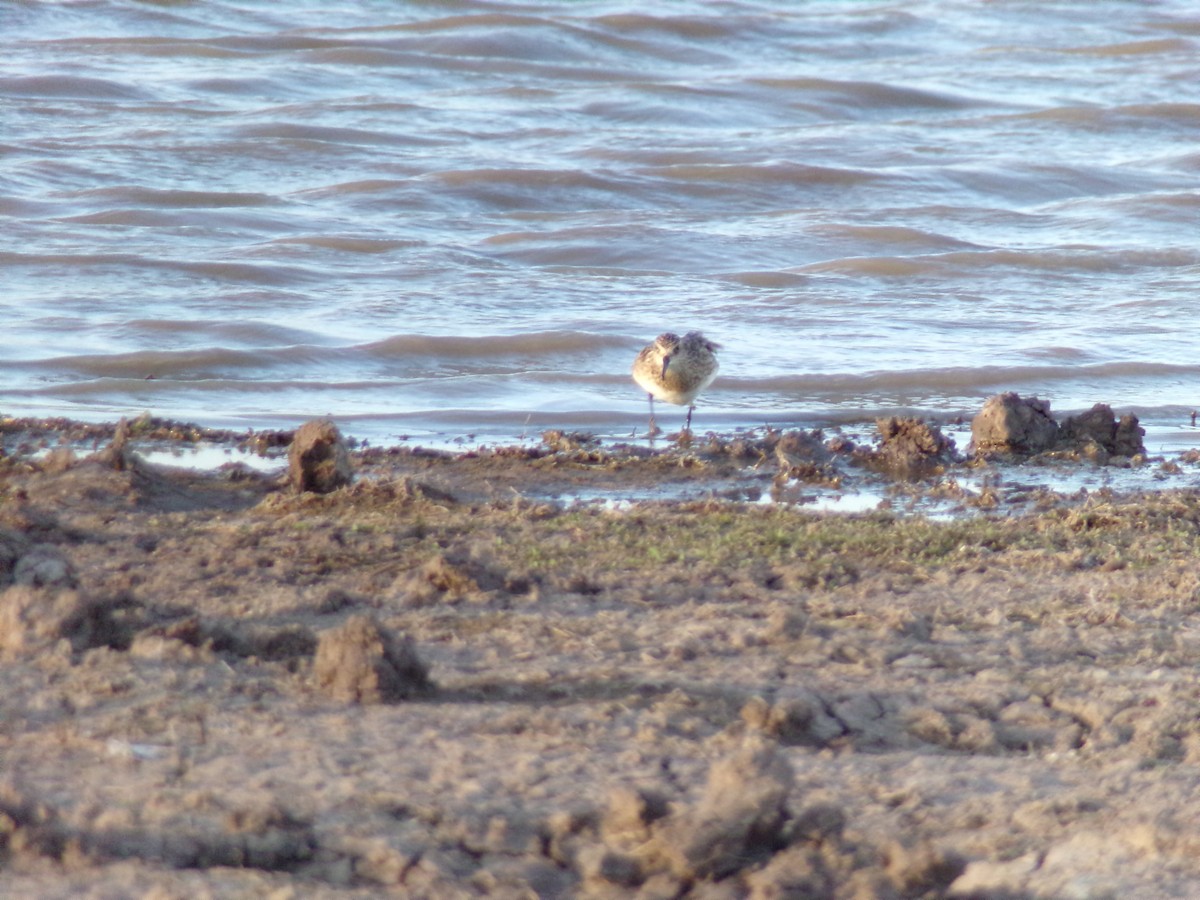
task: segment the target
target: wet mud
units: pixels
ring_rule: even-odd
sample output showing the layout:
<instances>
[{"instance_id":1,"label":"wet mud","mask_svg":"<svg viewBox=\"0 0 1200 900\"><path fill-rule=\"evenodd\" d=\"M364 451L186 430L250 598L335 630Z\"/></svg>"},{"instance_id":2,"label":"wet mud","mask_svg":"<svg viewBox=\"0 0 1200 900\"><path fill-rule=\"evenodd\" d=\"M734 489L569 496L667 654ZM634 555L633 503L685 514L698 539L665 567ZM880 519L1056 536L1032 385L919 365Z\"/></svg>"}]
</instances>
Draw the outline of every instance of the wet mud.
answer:
<instances>
[{"instance_id":1,"label":"wet mud","mask_svg":"<svg viewBox=\"0 0 1200 900\"><path fill-rule=\"evenodd\" d=\"M143 419L120 427L6 422L0 475L0 889L5 896L432 897L1171 897L1200 891L1200 675L1200 502L1183 459L1173 488L1141 493L960 490L941 519L887 508L852 516L813 512L806 496L874 483L936 499L995 461L923 422L885 420L870 441L811 431L612 446L583 435L551 434L535 445L460 453L361 447L322 430L316 465L353 481L315 493L283 456L293 435L230 435ZM281 454L277 472L234 463L208 472L147 464L140 449L159 441L223 441ZM1099 412L1072 439L1024 457L1020 465L1160 466L1128 442L1094 453L1109 424Z\"/></svg>"}]
</instances>

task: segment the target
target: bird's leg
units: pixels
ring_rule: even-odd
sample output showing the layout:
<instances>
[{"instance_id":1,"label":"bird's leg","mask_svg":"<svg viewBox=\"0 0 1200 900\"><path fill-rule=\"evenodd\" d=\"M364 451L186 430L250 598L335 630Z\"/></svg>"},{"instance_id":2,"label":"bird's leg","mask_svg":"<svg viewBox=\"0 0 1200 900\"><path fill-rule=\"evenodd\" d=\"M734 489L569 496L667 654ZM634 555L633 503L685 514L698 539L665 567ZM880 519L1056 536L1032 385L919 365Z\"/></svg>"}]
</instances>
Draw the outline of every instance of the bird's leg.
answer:
<instances>
[{"instance_id":1,"label":"bird's leg","mask_svg":"<svg viewBox=\"0 0 1200 900\"><path fill-rule=\"evenodd\" d=\"M692 414L694 410L694 405L689 405L688 411L686 419L685 430L690 433L691 429L691 422Z\"/></svg>"},{"instance_id":2,"label":"bird's leg","mask_svg":"<svg viewBox=\"0 0 1200 900\"><path fill-rule=\"evenodd\" d=\"M650 410L649 427L648 435L652 442L658 431L655 420L654 413L653 395L648 393L648 397Z\"/></svg>"}]
</instances>

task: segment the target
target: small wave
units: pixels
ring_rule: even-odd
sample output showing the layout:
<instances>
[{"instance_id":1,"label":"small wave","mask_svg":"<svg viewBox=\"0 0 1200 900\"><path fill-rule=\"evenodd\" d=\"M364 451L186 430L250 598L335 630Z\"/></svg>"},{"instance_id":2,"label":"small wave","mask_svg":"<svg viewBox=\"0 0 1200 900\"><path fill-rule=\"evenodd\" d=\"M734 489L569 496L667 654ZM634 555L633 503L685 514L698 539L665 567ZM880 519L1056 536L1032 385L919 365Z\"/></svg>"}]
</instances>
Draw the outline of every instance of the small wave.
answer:
<instances>
[{"instance_id":1,"label":"small wave","mask_svg":"<svg viewBox=\"0 0 1200 900\"><path fill-rule=\"evenodd\" d=\"M1072 106L1056 107L1021 113L1013 117L1092 131L1102 130L1106 133L1122 127L1160 125L1193 131L1200 122L1200 104L1181 101L1164 101L1160 102L1127 104L1113 107L1105 106Z\"/></svg>"},{"instance_id":2,"label":"small wave","mask_svg":"<svg viewBox=\"0 0 1200 900\"><path fill-rule=\"evenodd\" d=\"M1013 390L1033 385L1045 387L1059 383L1086 380L1178 378L1200 379L1200 366L1132 361L1117 361L1087 365L991 366L938 368L898 371L882 371L860 374L845 373L774 376L762 378L733 378L724 376L717 384L724 390L737 389L747 393L846 395L887 394L895 392L962 395L992 391Z\"/></svg>"},{"instance_id":3,"label":"small wave","mask_svg":"<svg viewBox=\"0 0 1200 900\"><path fill-rule=\"evenodd\" d=\"M837 224L814 229L815 233L847 238L857 241L896 245L907 248L948 249L983 249L976 244L937 233L904 226L858 225Z\"/></svg>"},{"instance_id":4,"label":"small wave","mask_svg":"<svg viewBox=\"0 0 1200 900\"><path fill-rule=\"evenodd\" d=\"M719 128L725 124L725 115L722 111L723 104L716 98L716 92L707 91L699 95L694 94L685 98L648 99L641 96L618 99L606 99L586 104L580 111L585 115L602 119L620 125L653 125L658 128L670 125L682 128Z\"/></svg>"},{"instance_id":5,"label":"small wave","mask_svg":"<svg viewBox=\"0 0 1200 900\"><path fill-rule=\"evenodd\" d=\"M1078 272L1104 274L1139 269L1164 269L1185 268L1200 265L1200 253L1182 248L1114 250L1097 245L1065 249L1039 250L986 249L911 256L879 256L849 257L822 261L798 267L797 272L808 274L831 274L885 278L934 276L941 277L999 268L1012 268L1062 274Z\"/></svg>"},{"instance_id":6,"label":"small wave","mask_svg":"<svg viewBox=\"0 0 1200 900\"><path fill-rule=\"evenodd\" d=\"M235 97L247 96L252 97L277 93L280 89L280 85L275 80L263 78L227 77L198 79L188 82L188 87L198 92L216 94Z\"/></svg>"},{"instance_id":7,"label":"small wave","mask_svg":"<svg viewBox=\"0 0 1200 900\"><path fill-rule=\"evenodd\" d=\"M407 180L393 179L365 179L363 180L337 183L309 189L297 192L296 196L318 198L329 196L361 194L386 194L409 188L410 184Z\"/></svg>"},{"instance_id":8,"label":"small wave","mask_svg":"<svg viewBox=\"0 0 1200 900\"><path fill-rule=\"evenodd\" d=\"M714 182L734 184L812 184L846 186L856 185L875 181L880 177L875 173L858 169L838 168L785 162L760 164L691 164L685 163L647 169L646 173L681 181Z\"/></svg>"},{"instance_id":9,"label":"small wave","mask_svg":"<svg viewBox=\"0 0 1200 900\"><path fill-rule=\"evenodd\" d=\"M296 245L350 253L376 254L389 252L399 249L424 246L424 242L416 240L386 239L333 235L299 235L271 240L270 245Z\"/></svg>"},{"instance_id":10,"label":"small wave","mask_svg":"<svg viewBox=\"0 0 1200 900\"><path fill-rule=\"evenodd\" d=\"M0 215L16 217L35 218L44 214L47 208L47 204L10 196L0 196ZM0 156L4 155L4 148L0 148Z\"/></svg>"},{"instance_id":11,"label":"small wave","mask_svg":"<svg viewBox=\"0 0 1200 900\"><path fill-rule=\"evenodd\" d=\"M1166 222L1186 228L1194 226L1200 206L1200 192L1167 193L1142 194L1102 201L1098 205L1105 207L1113 214L1123 219L1128 218L1134 221L1138 219Z\"/></svg>"},{"instance_id":12,"label":"small wave","mask_svg":"<svg viewBox=\"0 0 1200 900\"><path fill-rule=\"evenodd\" d=\"M50 358L25 364L29 367L62 375L69 374L94 378L118 378L148 380L162 378L196 380L212 380L237 370L263 370L279 359L278 353L220 348L206 348L191 350L165 351L140 351L110 354L83 354Z\"/></svg>"},{"instance_id":13,"label":"small wave","mask_svg":"<svg viewBox=\"0 0 1200 900\"><path fill-rule=\"evenodd\" d=\"M799 268L799 272L815 274L833 274L885 278L915 278L940 272L943 268L936 258L906 257L888 256L884 257L854 257L831 260L806 265Z\"/></svg>"},{"instance_id":14,"label":"small wave","mask_svg":"<svg viewBox=\"0 0 1200 900\"><path fill-rule=\"evenodd\" d=\"M1057 250L1017 250L1001 249L972 252L952 252L935 258L951 266L967 268L994 267L1016 267L1054 272L1071 272L1076 271L1100 273L1118 272L1133 269L1186 268L1200 264L1200 252L1182 248L1146 249L1134 248L1117 250L1101 246L1086 246Z\"/></svg>"},{"instance_id":15,"label":"small wave","mask_svg":"<svg viewBox=\"0 0 1200 900\"><path fill-rule=\"evenodd\" d=\"M297 383L315 379L320 375L340 379L344 373L358 371L364 361L380 354L365 353L363 347L323 345L311 342L283 343L289 337L307 337L304 331L266 326L216 326L207 322L204 327L209 333L249 345L258 337L265 345L240 347L212 346L173 350L140 350L122 353L84 353L32 360L5 362L8 368L41 373L56 381L82 376L97 379L111 379L179 381L207 381L242 378L246 383L268 381L268 373L285 373ZM176 331L182 323L159 323L161 331ZM140 322L133 330L145 334L155 330ZM432 368L425 359L423 375L430 374ZM406 354L409 358L417 356L419 351L414 350ZM414 339L417 346L425 339Z\"/></svg>"},{"instance_id":16,"label":"small wave","mask_svg":"<svg viewBox=\"0 0 1200 900\"><path fill-rule=\"evenodd\" d=\"M137 208L106 209L98 212L55 216L57 221L88 225L106 225L148 227L176 227L195 223L185 218L188 214L178 212L168 208L157 209Z\"/></svg>"},{"instance_id":17,"label":"small wave","mask_svg":"<svg viewBox=\"0 0 1200 900\"><path fill-rule=\"evenodd\" d=\"M325 49L339 44L341 40L313 34L290 30L269 33L228 35L207 42L213 46L226 50L247 51L257 53L270 53L284 51L308 51Z\"/></svg>"},{"instance_id":18,"label":"small wave","mask_svg":"<svg viewBox=\"0 0 1200 900\"><path fill-rule=\"evenodd\" d=\"M57 75L0 77L0 95L62 99L101 100L141 100L149 97L144 91L123 83L92 77Z\"/></svg>"},{"instance_id":19,"label":"small wave","mask_svg":"<svg viewBox=\"0 0 1200 900\"><path fill-rule=\"evenodd\" d=\"M75 56L86 53L95 53L104 58L114 58L127 55L157 58L184 59L188 58L207 59L244 59L247 53L222 47L206 39L136 35L126 35L113 37L91 36L44 41L43 46Z\"/></svg>"},{"instance_id":20,"label":"small wave","mask_svg":"<svg viewBox=\"0 0 1200 900\"><path fill-rule=\"evenodd\" d=\"M331 346L312 342L306 332L274 326L202 323L197 332L255 346L240 347L215 346L173 350L146 350L109 354L81 354L9 363L10 367L52 374L55 380L70 376L155 380L209 381L240 375L256 382L269 372L291 371L297 380L313 379L319 373L339 377L342 372L371 373L371 378L434 380L438 392L453 390L451 375L505 376L519 373L523 379L537 379L532 367L554 363L556 372L572 369L568 361L577 358L592 359L610 351L623 351L630 359L639 342L625 337L568 331L470 337L450 336L394 335L378 341L355 345ZM189 323L136 321L127 327L134 333L177 332ZM554 375L553 383L562 383L564 376Z\"/></svg>"},{"instance_id":21,"label":"small wave","mask_svg":"<svg viewBox=\"0 0 1200 900\"><path fill-rule=\"evenodd\" d=\"M253 263L230 261L179 261L157 260L152 263L155 267L176 270L198 275L216 281L275 286L293 285L309 282L324 282L328 275L316 269L292 265Z\"/></svg>"},{"instance_id":22,"label":"small wave","mask_svg":"<svg viewBox=\"0 0 1200 900\"><path fill-rule=\"evenodd\" d=\"M240 320L214 321L187 319L132 319L123 323L119 329L122 334L153 341L169 340L177 343L186 340L196 343L206 340L233 342L247 348L257 348L254 352L261 352L261 348L286 346L321 345L325 340L324 336L310 331L269 322ZM277 295L272 294L268 297L238 299L246 302L278 300Z\"/></svg>"},{"instance_id":23,"label":"small wave","mask_svg":"<svg viewBox=\"0 0 1200 900\"><path fill-rule=\"evenodd\" d=\"M651 15L647 13L624 12L601 15L589 20L593 25L627 34L665 34L689 40L727 38L734 30L734 24L744 24L745 18L733 20L725 16Z\"/></svg>"},{"instance_id":24,"label":"small wave","mask_svg":"<svg viewBox=\"0 0 1200 900\"><path fill-rule=\"evenodd\" d=\"M573 71L560 66L562 60L572 58L587 59L595 55L589 52L590 42L580 40L583 30L561 21L518 13L495 12L473 15L449 16L402 24L389 29L397 36L382 43L377 38L372 44L394 51L413 51L422 54L422 64L453 68L464 63L478 69L479 60L488 60L493 71L497 71L502 63L527 64L549 63L562 73Z\"/></svg>"},{"instance_id":25,"label":"small wave","mask_svg":"<svg viewBox=\"0 0 1200 900\"><path fill-rule=\"evenodd\" d=\"M1134 104L1117 107L1117 112L1125 115L1156 120L1167 123L1193 128L1200 122L1200 104L1188 102L1161 102Z\"/></svg>"},{"instance_id":26,"label":"small wave","mask_svg":"<svg viewBox=\"0 0 1200 900\"><path fill-rule=\"evenodd\" d=\"M153 269L194 274L217 281L274 286L304 283L327 278L323 273L300 266L219 260L210 261L175 260L128 254L107 253L101 254L48 254L42 253L26 254L0 251L0 263L8 265L49 265L79 267L103 267L136 269Z\"/></svg>"},{"instance_id":27,"label":"small wave","mask_svg":"<svg viewBox=\"0 0 1200 900\"><path fill-rule=\"evenodd\" d=\"M377 145L412 146L410 135L352 128L308 125L290 122L267 122L240 126L233 131L242 138L299 141L306 141L339 145Z\"/></svg>"},{"instance_id":28,"label":"small wave","mask_svg":"<svg viewBox=\"0 0 1200 900\"><path fill-rule=\"evenodd\" d=\"M606 269L611 271L635 269L646 272L651 266L660 271L669 266L686 267L694 262L693 248L680 250L674 241L664 240L661 233L651 228L623 226L594 226L541 232L508 232L490 236L484 243L497 248L496 254L502 258L545 267L568 267L597 271Z\"/></svg>"},{"instance_id":29,"label":"small wave","mask_svg":"<svg viewBox=\"0 0 1200 900\"><path fill-rule=\"evenodd\" d=\"M71 196L78 198L96 198L116 203L165 208L212 208L269 206L278 203L278 199L268 194L243 192L200 191L190 190L151 188L135 185L119 186L89 189L75 192Z\"/></svg>"},{"instance_id":30,"label":"small wave","mask_svg":"<svg viewBox=\"0 0 1200 900\"><path fill-rule=\"evenodd\" d=\"M503 168L482 168L465 170L449 170L430 174L427 178L441 182L452 188L477 188L492 189L504 186L530 190L543 190L549 188L584 189L604 191L611 191L620 188L616 180L573 169Z\"/></svg>"},{"instance_id":31,"label":"small wave","mask_svg":"<svg viewBox=\"0 0 1200 900\"><path fill-rule=\"evenodd\" d=\"M1143 188L1152 189L1157 183L1152 175L1107 167L1088 165L1061 165L1028 163L1017 166L955 166L940 168L939 175L942 180L988 198L992 203L996 197L1006 205L1013 202L1032 205L1042 205L1075 198L1131 193Z\"/></svg>"},{"instance_id":32,"label":"small wave","mask_svg":"<svg viewBox=\"0 0 1200 900\"><path fill-rule=\"evenodd\" d=\"M373 69L390 68L405 68L417 66L422 62L421 57L411 51L392 49L374 46L346 45L320 49L311 53L309 62L315 64L368 67Z\"/></svg>"},{"instance_id":33,"label":"small wave","mask_svg":"<svg viewBox=\"0 0 1200 900\"><path fill-rule=\"evenodd\" d=\"M594 354L606 349L628 349L631 345L627 339L615 336L572 331L551 331L512 335L494 335L474 337L401 335L392 336L380 341L360 345L354 349L370 357L381 358L422 356L455 359L471 359L522 356L556 356L564 358L581 353Z\"/></svg>"},{"instance_id":34,"label":"small wave","mask_svg":"<svg viewBox=\"0 0 1200 900\"><path fill-rule=\"evenodd\" d=\"M1104 45L1070 48L1062 52L1072 54L1105 57L1144 56L1174 54L1194 54L1196 44L1182 38L1157 38Z\"/></svg>"},{"instance_id":35,"label":"small wave","mask_svg":"<svg viewBox=\"0 0 1200 900\"><path fill-rule=\"evenodd\" d=\"M726 273L714 276L722 280L752 288L781 290L800 286L808 283L811 279L804 275L793 272L783 271L748 271L742 272Z\"/></svg>"},{"instance_id":36,"label":"small wave","mask_svg":"<svg viewBox=\"0 0 1200 900\"><path fill-rule=\"evenodd\" d=\"M943 92L938 92L869 81L847 81L813 78L754 78L753 83L795 96L796 100L819 98L823 104L843 111L856 109L875 110L909 110L913 109L952 110L992 105L993 101L984 101Z\"/></svg>"},{"instance_id":37,"label":"small wave","mask_svg":"<svg viewBox=\"0 0 1200 900\"><path fill-rule=\"evenodd\" d=\"M621 198L628 196L644 197L637 185L628 180L606 177L582 171L565 169L501 168L441 171L423 176L422 181L440 183L446 191L484 205L502 210L523 209L559 209L573 211L580 209L580 204L612 206Z\"/></svg>"}]
</instances>

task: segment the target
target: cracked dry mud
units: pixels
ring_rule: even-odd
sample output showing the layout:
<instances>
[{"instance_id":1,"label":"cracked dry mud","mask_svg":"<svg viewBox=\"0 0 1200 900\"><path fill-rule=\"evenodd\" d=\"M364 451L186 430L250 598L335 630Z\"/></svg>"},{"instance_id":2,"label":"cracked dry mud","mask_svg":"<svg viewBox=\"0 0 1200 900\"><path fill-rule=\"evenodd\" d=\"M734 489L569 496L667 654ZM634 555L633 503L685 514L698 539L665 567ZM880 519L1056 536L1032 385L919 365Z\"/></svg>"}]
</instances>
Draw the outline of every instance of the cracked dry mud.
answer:
<instances>
[{"instance_id":1,"label":"cracked dry mud","mask_svg":"<svg viewBox=\"0 0 1200 900\"><path fill-rule=\"evenodd\" d=\"M378 450L354 454L358 481L326 495L295 494L281 482L235 466L210 474L152 468L122 454L9 456L0 466L0 895L15 897L831 897L1183 897L1200 895L1200 568L1200 498L1190 489L1043 504L1041 511L934 522L886 515L818 516L797 509L720 501L573 507L527 498L578 485L714 478L721 468L685 451L615 454L567 443L555 450L447 455ZM777 453L782 469L829 475L819 444L795 438Z\"/></svg>"}]
</instances>

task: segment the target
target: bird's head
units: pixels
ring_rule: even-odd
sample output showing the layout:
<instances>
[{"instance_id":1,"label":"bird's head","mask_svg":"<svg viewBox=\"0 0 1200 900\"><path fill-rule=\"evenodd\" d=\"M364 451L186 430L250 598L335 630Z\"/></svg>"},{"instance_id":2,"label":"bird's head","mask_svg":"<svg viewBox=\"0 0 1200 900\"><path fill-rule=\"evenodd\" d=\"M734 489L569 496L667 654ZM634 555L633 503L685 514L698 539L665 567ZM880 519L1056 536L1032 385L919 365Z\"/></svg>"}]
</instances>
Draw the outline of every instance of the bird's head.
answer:
<instances>
[{"instance_id":1,"label":"bird's head","mask_svg":"<svg viewBox=\"0 0 1200 900\"><path fill-rule=\"evenodd\" d=\"M662 368L660 377L665 378L666 373L671 360L680 347L680 338L675 333L667 332L659 335L656 339L656 344L662 356Z\"/></svg>"}]
</instances>

